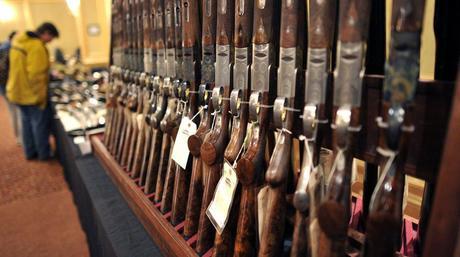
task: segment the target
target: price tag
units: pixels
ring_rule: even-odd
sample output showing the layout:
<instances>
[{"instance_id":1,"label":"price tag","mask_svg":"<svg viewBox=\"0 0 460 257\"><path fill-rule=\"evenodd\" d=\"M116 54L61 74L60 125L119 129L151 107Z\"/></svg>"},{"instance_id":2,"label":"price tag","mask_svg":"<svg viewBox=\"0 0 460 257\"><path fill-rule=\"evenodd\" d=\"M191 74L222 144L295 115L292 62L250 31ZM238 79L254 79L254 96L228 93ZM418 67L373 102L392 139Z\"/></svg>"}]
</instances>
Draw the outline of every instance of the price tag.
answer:
<instances>
[{"instance_id":1,"label":"price tag","mask_svg":"<svg viewBox=\"0 0 460 257\"><path fill-rule=\"evenodd\" d=\"M178 165L184 169L186 169L187 162L190 154L188 146L188 137L196 133L197 128L196 124L187 117L183 117L180 125L176 139L174 145L172 154L172 158Z\"/></svg>"},{"instance_id":2,"label":"price tag","mask_svg":"<svg viewBox=\"0 0 460 257\"><path fill-rule=\"evenodd\" d=\"M235 192L237 187L238 181L236 173L233 167L225 160L223 169L223 173L217 185L215 192L214 197L209 206L206 212L207 215L219 234L223 234L222 233L228 221L234 197Z\"/></svg>"}]
</instances>

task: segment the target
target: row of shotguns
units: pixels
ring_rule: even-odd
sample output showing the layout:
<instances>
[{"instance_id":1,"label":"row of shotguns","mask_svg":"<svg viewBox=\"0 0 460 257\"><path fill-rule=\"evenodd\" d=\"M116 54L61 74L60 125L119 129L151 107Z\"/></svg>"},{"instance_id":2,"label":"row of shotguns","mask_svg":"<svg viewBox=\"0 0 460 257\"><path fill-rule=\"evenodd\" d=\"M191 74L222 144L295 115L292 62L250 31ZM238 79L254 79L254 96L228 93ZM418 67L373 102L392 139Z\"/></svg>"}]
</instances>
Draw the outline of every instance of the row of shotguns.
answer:
<instances>
[{"instance_id":1,"label":"row of shotguns","mask_svg":"<svg viewBox=\"0 0 460 257\"><path fill-rule=\"evenodd\" d=\"M175 226L185 221L183 236L187 239L197 236L195 250L200 256L213 247L213 256L281 256L288 253L292 256L344 256L347 248L347 235L350 213L352 161L361 126L360 108L371 0L113 0L112 63L105 143L115 158L139 184L147 195L153 195L163 213L171 212L170 222ZM409 139L414 128L408 114L412 109L419 72L420 36L424 10L424 0L394 0L392 9L391 46L385 69L381 117L376 119L380 128L379 147L380 177L372 197L362 252L362 256L394 256L400 246L404 184L403 168L406 160ZM224 161L233 165L239 182L227 224L221 235L216 232L206 213L221 175ZM191 154L185 169L170 158L180 123L186 117L198 125L197 133L188 137L188 148ZM332 166L326 171L319 162L326 131L332 131ZM295 158L294 145L300 148L300 158ZM336 49L336 64L332 64L332 50ZM260 205L262 189L264 193L264 204Z\"/></svg>"}]
</instances>

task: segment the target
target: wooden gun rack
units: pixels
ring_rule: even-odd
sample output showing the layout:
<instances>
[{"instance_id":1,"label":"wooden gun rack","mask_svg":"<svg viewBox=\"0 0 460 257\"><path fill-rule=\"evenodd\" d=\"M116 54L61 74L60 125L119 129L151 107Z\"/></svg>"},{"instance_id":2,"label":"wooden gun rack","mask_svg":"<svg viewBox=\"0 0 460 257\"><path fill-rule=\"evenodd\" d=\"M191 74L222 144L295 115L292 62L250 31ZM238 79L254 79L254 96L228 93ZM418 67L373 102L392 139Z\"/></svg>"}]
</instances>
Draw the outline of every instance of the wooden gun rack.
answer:
<instances>
[{"instance_id":1,"label":"wooden gun rack","mask_svg":"<svg viewBox=\"0 0 460 257\"><path fill-rule=\"evenodd\" d=\"M416 128L412 137L408 161L405 169L405 173L434 184L436 181L443 154L445 137L450 116L455 86L454 82L432 81L420 81L416 93L415 108L412 114L414 122ZM162 214L152 200L154 195L145 195L142 189L116 161L107 150L99 137L93 136L91 140L94 153L102 163L108 174L119 188L122 194L151 237L163 252L169 256L198 256L193 248L197 236L185 240L181 234L184 222L174 227L169 222L170 213ZM362 95L362 128L358 138L358 147L355 152L355 157L369 163L377 165L377 158L376 148L378 144L378 135L379 129L375 119L381 115L381 93L383 81L383 76L371 75L364 78L364 89ZM349 231L350 240L358 244L362 243L363 235L356 231ZM326 133L325 140L325 147L331 147L331 133ZM212 256L212 249L211 249L203 256ZM364 190L364 194L369 191L372 195L373 185L371 190Z\"/></svg>"},{"instance_id":2,"label":"wooden gun rack","mask_svg":"<svg viewBox=\"0 0 460 257\"><path fill-rule=\"evenodd\" d=\"M176 226L171 225L169 221L171 213L162 214L159 209L159 204L153 203L154 194L145 195L141 187L136 183L138 179L132 179L129 175L117 162L111 155L101 140L99 136L91 136L91 144L95 155L101 162L109 176L117 186L130 207L143 225L146 230L156 244L161 250L164 255L178 257L194 257L198 256L192 248L196 241L196 235L187 240L182 237L181 233L185 224L183 222ZM212 250L209 250L203 257L208 257L212 256Z\"/></svg>"}]
</instances>

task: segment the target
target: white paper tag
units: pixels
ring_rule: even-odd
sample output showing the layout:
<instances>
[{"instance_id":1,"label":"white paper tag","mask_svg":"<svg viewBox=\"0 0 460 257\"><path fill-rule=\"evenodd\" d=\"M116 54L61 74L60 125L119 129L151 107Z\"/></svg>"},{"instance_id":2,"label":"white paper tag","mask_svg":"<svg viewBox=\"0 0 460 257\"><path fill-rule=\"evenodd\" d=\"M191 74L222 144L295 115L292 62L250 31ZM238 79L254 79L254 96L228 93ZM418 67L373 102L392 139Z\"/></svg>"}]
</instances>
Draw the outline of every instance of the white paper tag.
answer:
<instances>
[{"instance_id":1,"label":"white paper tag","mask_svg":"<svg viewBox=\"0 0 460 257\"><path fill-rule=\"evenodd\" d=\"M222 175L218 183L215 191L214 196L206 212L207 215L219 234L223 234L222 233L228 221L228 218L230 214L235 192L237 187L238 181L236 173L233 167L225 159Z\"/></svg>"},{"instance_id":2,"label":"white paper tag","mask_svg":"<svg viewBox=\"0 0 460 257\"><path fill-rule=\"evenodd\" d=\"M268 199L268 192L269 186L264 186L259 192L257 196L257 206L258 230L259 242L261 242L262 238L263 226L267 209Z\"/></svg>"},{"instance_id":3,"label":"white paper tag","mask_svg":"<svg viewBox=\"0 0 460 257\"><path fill-rule=\"evenodd\" d=\"M189 136L194 135L196 132L197 128L196 124L187 117L183 117L180 125L176 139L174 145L172 154L172 158L178 165L184 169L186 169L187 162L190 154L188 146L188 140Z\"/></svg>"}]
</instances>

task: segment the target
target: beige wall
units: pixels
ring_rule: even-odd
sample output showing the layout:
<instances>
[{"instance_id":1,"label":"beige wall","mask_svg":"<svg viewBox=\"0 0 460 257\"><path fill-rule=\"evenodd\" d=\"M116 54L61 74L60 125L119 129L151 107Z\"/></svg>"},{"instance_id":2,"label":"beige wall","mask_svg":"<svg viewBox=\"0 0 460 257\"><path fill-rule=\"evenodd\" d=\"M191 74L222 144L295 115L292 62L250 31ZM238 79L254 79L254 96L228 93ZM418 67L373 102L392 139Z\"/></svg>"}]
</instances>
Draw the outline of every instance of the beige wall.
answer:
<instances>
[{"instance_id":1,"label":"beige wall","mask_svg":"<svg viewBox=\"0 0 460 257\"><path fill-rule=\"evenodd\" d=\"M61 47L66 55L71 55L79 47L81 48L83 61L87 65L107 65L109 60L109 48L110 28L108 23L110 14L110 7L108 10L106 5L110 6L110 0L81 0L80 10L74 17L68 8L65 0L0 0L12 7L16 15L14 20L6 22L0 20L0 41L5 40L10 31L15 30L21 31L34 29L41 23L45 21L51 21L57 26L61 34L60 38L52 42L49 46L50 53L54 53L54 48ZM89 24L98 24L102 32L96 36L89 36L87 32L87 28Z\"/></svg>"}]
</instances>

